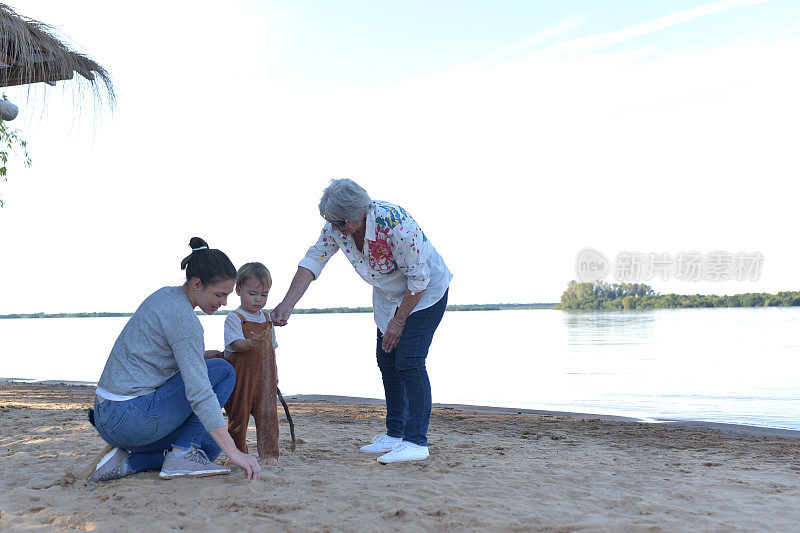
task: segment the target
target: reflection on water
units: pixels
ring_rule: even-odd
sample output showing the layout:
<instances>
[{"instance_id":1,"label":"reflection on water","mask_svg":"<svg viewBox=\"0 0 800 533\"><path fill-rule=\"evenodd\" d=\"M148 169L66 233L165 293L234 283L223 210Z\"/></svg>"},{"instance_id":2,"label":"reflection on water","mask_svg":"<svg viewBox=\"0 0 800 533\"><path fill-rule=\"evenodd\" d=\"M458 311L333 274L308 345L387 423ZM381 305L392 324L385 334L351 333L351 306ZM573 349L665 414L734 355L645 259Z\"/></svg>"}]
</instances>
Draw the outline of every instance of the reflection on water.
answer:
<instances>
[{"instance_id":1,"label":"reflection on water","mask_svg":"<svg viewBox=\"0 0 800 533\"><path fill-rule=\"evenodd\" d=\"M643 416L742 423L800 429L800 367L795 339L800 323L800 308L735 309L724 308L613 312L564 313L564 320L568 335L568 356L581 369L594 368L594 376L583 381L579 388L586 394L573 394L573 401L591 410L611 409L615 412Z\"/></svg>"},{"instance_id":2,"label":"reflection on water","mask_svg":"<svg viewBox=\"0 0 800 533\"><path fill-rule=\"evenodd\" d=\"M562 312L570 345L625 344L645 344L652 335L652 330L655 324L655 314L650 311L624 311L590 312Z\"/></svg>"},{"instance_id":3,"label":"reflection on water","mask_svg":"<svg viewBox=\"0 0 800 533\"><path fill-rule=\"evenodd\" d=\"M552 310L461 312L447 313L431 347L428 363L434 402L486 405L622 415L643 418L662 418L739 423L800 429L800 356L798 339L800 308L730 309L726 308L612 312L564 312ZM330 315L294 315L289 326L278 329L278 358L280 387L287 394L328 394L383 398L382 384L375 360L375 327L370 314L334 314ZM111 345L127 320L123 318L0 320L0 377L97 381ZM221 349L224 316L202 317L207 347ZM27 343L35 337L38 344L33 357Z\"/></svg>"}]
</instances>

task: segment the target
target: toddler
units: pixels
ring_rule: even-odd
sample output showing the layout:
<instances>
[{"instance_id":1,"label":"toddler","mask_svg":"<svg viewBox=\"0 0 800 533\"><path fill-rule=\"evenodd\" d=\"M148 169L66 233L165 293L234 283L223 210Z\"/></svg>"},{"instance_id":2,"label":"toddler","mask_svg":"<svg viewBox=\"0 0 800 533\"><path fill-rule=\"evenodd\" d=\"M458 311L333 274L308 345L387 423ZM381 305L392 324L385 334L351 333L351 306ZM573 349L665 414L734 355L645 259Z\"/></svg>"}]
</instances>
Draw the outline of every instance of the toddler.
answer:
<instances>
[{"instance_id":1,"label":"toddler","mask_svg":"<svg viewBox=\"0 0 800 533\"><path fill-rule=\"evenodd\" d=\"M261 262L250 262L238 269L235 289L241 300L241 305L226 317L224 336L225 348L224 357L235 367L236 381L234 389L225 405L225 410L228 417L228 430L239 450L247 454L246 436L250 415L254 417L256 427L258 456L272 466L277 465L279 433L277 411L277 372L275 354L277 344L269 315L263 311L272 282L270 272Z\"/></svg>"}]
</instances>

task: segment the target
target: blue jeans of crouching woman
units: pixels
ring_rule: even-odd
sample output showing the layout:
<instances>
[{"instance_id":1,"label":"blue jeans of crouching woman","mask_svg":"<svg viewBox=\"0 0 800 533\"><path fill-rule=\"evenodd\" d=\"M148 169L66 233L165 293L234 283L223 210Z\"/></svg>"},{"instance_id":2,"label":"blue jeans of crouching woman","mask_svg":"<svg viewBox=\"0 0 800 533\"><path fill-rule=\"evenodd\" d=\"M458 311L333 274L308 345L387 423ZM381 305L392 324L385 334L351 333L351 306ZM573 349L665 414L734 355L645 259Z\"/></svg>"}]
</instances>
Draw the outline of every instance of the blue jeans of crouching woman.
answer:
<instances>
[{"instance_id":1,"label":"blue jeans of crouching woman","mask_svg":"<svg viewBox=\"0 0 800 533\"><path fill-rule=\"evenodd\" d=\"M129 466L133 473L160 469L164 459L164 451L172 449L173 445L185 449L194 444L203 449L211 460L217 459L221 450L193 412L185 393L184 383L180 371L150 394L119 402L108 400L99 403L96 398L94 409L95 426L99 434L107 443L130 451ZM224 359L211 359L206 361L210 383L221 405L225 404L235 386L235 373L233 367Z\"/></svg>"},{"instance_id":2,"label":"blue jeans of crouching woman","mask_svg":"<svg viewBox=\"0 0 800 533\"><path fill-rule=\"evenodd\" d=\"M422 446L427 446L427 433L431 410L431 389L426 367L426 358L435 332L443 316L447 303L449 289L437 303L430 307L412 313L407 320L397 347L390 353L385 353L381 347L383 336L378 328L376 355L384 386L386 402L386 421L387 435L409 441Z\"/></svg>"}]
</instances>

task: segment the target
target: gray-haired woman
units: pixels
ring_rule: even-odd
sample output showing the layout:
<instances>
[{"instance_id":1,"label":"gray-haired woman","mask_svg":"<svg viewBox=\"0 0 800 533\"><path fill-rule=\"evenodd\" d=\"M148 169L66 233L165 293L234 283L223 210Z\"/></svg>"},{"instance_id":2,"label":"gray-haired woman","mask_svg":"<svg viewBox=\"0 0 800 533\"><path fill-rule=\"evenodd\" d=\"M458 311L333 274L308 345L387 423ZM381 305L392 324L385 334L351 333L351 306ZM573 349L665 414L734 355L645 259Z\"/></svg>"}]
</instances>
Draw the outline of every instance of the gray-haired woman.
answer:
<instances>
[{"instance_id":1,"label":"gray-haired woman","mask_svg":"<svg viewBox=\"0 0 800 533\"><path fill-rule=\"evenodd\" d=\"M428 457L427 432L431 408L431 390L425 362L432 339L445 311L451 274L446 264L411 215L400 206L381 201L372 201L364 189L350 179L335 179L325 190L319 205L320 213L326 222L317 241L300 262L298 270L284 299L271 313L274 325L285 325L298 301L335 253L341 249L359 275L373 287L374 318L378 327L376 355L383 381L386 401L386 434L377 436L360 450L367 453L386 453L377 458L379 462L386 463L424 459Z\"/></svg>"}]
</instances>

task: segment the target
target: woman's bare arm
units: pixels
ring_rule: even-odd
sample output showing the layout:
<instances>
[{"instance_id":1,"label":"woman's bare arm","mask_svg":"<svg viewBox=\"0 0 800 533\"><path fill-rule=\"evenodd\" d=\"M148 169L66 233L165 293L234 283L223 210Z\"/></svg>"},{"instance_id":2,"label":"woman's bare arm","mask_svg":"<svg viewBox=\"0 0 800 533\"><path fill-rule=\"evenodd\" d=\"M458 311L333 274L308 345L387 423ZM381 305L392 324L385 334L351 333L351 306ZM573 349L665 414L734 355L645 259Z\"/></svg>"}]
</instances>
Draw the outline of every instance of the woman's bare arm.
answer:
<instances>
[{"instance_id":1,"label":"woman's bare arm","mask_svg":"<svg viewBox=\"0 0 800 533\"><path fill-rule=\"evenodd\" d=\"M283 326L287 324L289 318L298 302L304 294L314 279L314 274L309 270L303 267L299 267L282 302L275 307L271 314L271 318L274 325L279 326Z\"/></svg>"}]
</instances>

